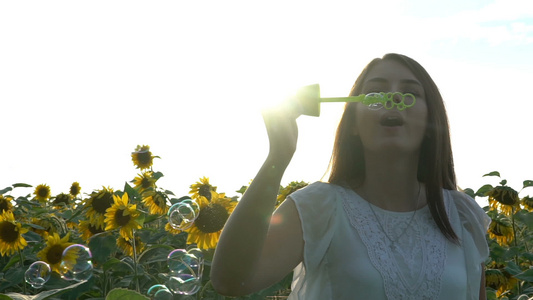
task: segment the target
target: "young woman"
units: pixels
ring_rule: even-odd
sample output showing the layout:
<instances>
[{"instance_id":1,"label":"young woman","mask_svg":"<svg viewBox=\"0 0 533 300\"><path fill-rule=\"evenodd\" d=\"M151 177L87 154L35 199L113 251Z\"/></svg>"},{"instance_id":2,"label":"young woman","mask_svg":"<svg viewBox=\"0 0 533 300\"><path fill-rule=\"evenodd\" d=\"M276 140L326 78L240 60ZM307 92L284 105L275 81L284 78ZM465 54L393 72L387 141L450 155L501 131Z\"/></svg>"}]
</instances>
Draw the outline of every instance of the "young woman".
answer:
<instances>
[{"instance_id":1,"label":"young woman","mask_svg":"<svg viewBox=\"0 0 533 300\"><path fill-rule=\"evenodd\" d=\"M264 118L270 142L268 157L228 221L218 244L212 266L211 280L218 293L232 296L248 294L270 286L294 270L291 299L319 300L334 299L485 299L483 262L489 254L485 234L490 219L474 200L457 190L455 178L447 117L441 95L432 79L422 66L410 58L396 54L388 54L369 63L355 82L350 95L366 94L372 92L391 92L412 93L416 98L416 105L401 111L396 108L373 110L361 103L348 103L338 128L330 166L331 172L328 182L316 182L294 193L274 212L274 207L281 178L295 151L298 133L296 119L299 115L298 105L287 105L275 111L264 112Z\"/></svg>"}]
</instances>

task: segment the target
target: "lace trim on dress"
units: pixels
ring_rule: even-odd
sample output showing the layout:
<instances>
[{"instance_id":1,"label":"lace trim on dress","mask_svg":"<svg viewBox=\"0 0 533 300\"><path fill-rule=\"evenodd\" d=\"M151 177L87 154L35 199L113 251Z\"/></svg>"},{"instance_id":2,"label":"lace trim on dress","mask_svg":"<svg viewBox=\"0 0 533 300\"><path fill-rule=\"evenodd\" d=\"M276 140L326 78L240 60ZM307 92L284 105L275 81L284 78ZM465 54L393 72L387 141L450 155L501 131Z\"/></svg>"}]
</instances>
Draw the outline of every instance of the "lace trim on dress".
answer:
<instances>
[{"instance_id":1,"label":"lace trim on dress","mask_svg":"<svg viewBox=\"0 0 533 300\"><path fill-rule=\"evenodd\" d=\"M419 211L415 217L415 221L407 227L409 219L412 214L392 213L380 209L377 215L373 214L369 205L364 199L354 199L354 195L349 195L345 188L341 188L342 192L343 205L351 224L355 228L366 247L372 264L380 273L383 280L385 293L388 299L437 299L441 288L441 281L446 259L446 239L441 233L428 211L424 214L420 213L423 209ZM406 230L406 234L393 245L377 223L381 221L390 238L394 238ZM375 217L381 218L378 222Z\"/></svg>"}]
</instances>

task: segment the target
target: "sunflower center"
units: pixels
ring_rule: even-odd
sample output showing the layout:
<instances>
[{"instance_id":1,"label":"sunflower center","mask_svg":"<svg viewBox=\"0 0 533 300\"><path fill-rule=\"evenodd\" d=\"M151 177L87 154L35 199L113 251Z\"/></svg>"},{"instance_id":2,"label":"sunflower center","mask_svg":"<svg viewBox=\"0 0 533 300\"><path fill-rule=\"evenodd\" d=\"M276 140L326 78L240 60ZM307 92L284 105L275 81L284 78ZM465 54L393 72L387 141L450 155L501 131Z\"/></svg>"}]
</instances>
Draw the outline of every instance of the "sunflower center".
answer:
<instances>
[{"instance_id":1,"label":"sunflower center","mask_svg":"<svg viewBox=\"0 0 533 300\"><path fill-rule=\"evenodd\" d=\"M151 152L147 151L142 151L137 153L137 159L140 165L150 165L152 161L152 159Z\"/></svg>"},{"instance_id":2,"label":"sunflower center","mask_svg":"<svg viewBox=\"0 0 533 300\"><path fill-rule=\"evenodd\" d=\"M152 186L151 181L149 178L144 177L143 179L142 177L141 183L141 187L145 189L150 188Z\"/></svg>"},{"instance_id":3,"label":"sunflower center","mask_svg":"<svg viewBox=\"0 0 533 300\"><path fill-rule=\"evenodd\" d=\"M47 197L49 192L47 188L39 188L37 191L38 198L39 197L43 198Z\"/></svg>"},{"instance_id":4,"label":"sunflower center","mask_svg":"<svg viewBox=\"0 0 533 300\"><path fill-rule=\"evenodd\" d=\"M229 216L228 212L222 205L218 204L212 204L212 205L202 208L198 217L194 223L199 230L205 233L212 233L220 231L224 226Z\"/></svg>"},{"instance_id":5,"label":"sunflower center","mask_svg":"<svg viewBox=\"0 0 533 300\"><path fill-rule=\"evenodd\" d=\"M203 185L199 187L198 192L199 195L202 196L206 197L210 202L211 198L211 189L210 185Z\"/></svg>"},{"instance_id":6,"label":"sunflower center","mask_svg":"<svg viewBox=\"0 0 533 300\"><path fill-rule=\"evenodd\" d=\"M5 242L8 243L12 243L16 241L19 237L19 233L16 229L16 225L12 224L13 223L6 221L4 221L0 223L0 239Z\"/></svg>"},{"instance_id":7,"label":"sunflower center","mask_svg":"<svg viewBox=\"0 0 533 300\"><path fill-rule=\"evenodd\" d=\"M47 261L51 264L56 264L61 262L62 256L64 249L60 244L56 244L58 245L53 245L48 251L46 255L46 257Z\"/></svg>"},{"instance_id":8,"label":"sunflower center","mask_svg":"<svg viewBox=\"0 0 533 300\"><path fill-rule=\"evenodd\" d=\"M105 214L107 209L113 204L113 198L111 193L105 193L100 197L96 197L92 202L93 209L98 213L103 214Z\"/></svg>"},{"instance_id":9,"label":"sunflower center","mask_svg":"<svg viewBox=\"0 0 533 300\"><path fill-rule=\"evenodd\" d=\"M70 189L70 193L73 197L74 196L78 195L80 191L80 187L77 185L72 185Z\"/></svg>"},{"instance_id":10,"label":"sunflower center","mask_svg":"<svg viewBox=\"0 0 533 300\"><path fill-rule=\"evenodd\" d=\"M115 216L116 224L120 226L124 226L127 225L131 218L131 217L128 213L128 215L123 214L127 211L123 210L120 209L116 211Z\"/></svg>"},{"instance_id":11,"label":"sunflower center","mask_svg":"<svg viewBox=\"0 0 533 300\"><path fill-rule=\"evenodd\" d=\"M504 192L501 198L500 197L500 202L505 205L514 205L517 201L517 195L509 191L508 192Z\"/></svg>"}]
</instances>

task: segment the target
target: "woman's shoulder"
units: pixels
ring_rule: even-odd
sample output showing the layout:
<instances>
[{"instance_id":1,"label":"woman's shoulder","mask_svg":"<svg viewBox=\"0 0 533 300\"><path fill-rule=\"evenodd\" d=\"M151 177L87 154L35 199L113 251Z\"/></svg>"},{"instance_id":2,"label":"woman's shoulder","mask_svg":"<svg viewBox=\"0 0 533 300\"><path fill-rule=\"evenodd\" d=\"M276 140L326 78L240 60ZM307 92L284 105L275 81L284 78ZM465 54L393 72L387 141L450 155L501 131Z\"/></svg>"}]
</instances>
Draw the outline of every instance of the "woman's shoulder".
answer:
<instances>
[{"instance_id":1,"label":"woman's shoulder","mask_svg":"<svg viewBox=\"0 0 533 300\"><path fill-rule=\"evenodd\" d=\"M453 204L456 208L460 219L462 224L468 226L481 227L481 230L486 231L490 223L491 219L476 201L471 197L465 193L457 190L444 190L445 195L445 199Z\"/></svg>"},{"instance_id":2,"label":"woman's shoulder","mask_svg":"<svg viewBox=\"0 0 533 300\"><path fill-rule=\"evenodd\" d=\"M321 201L330 201L336 197L336 193L342 188L339 186L325 182L319 181L312 183L305 187L300 189L289 195L295 202L306 201L304 202Z\"/></svg>"}]
</instances>

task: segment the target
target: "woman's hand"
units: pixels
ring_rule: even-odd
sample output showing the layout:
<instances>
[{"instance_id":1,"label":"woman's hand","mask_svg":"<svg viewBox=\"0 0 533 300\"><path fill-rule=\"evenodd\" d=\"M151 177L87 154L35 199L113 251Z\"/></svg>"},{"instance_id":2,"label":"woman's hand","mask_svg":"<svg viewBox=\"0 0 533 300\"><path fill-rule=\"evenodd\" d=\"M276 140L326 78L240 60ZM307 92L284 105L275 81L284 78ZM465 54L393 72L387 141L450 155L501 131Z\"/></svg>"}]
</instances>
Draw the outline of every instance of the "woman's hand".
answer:
<instances>
[{"instance_id":1,"label":"woman's hand","mask_svg":"<svg viewBox=\"0 0 533 300\"><path fill-rule=\"evenodd\" d=\"M270 143L270 149L269 154L270 158L284 164L288 164L296 150L298 135L298 130L296 120L299 116L301 111L299 104L296 98L290 98L285 101L276 107L268 109L263 111L263 117Z\"/></svg>"}]
</instances>

